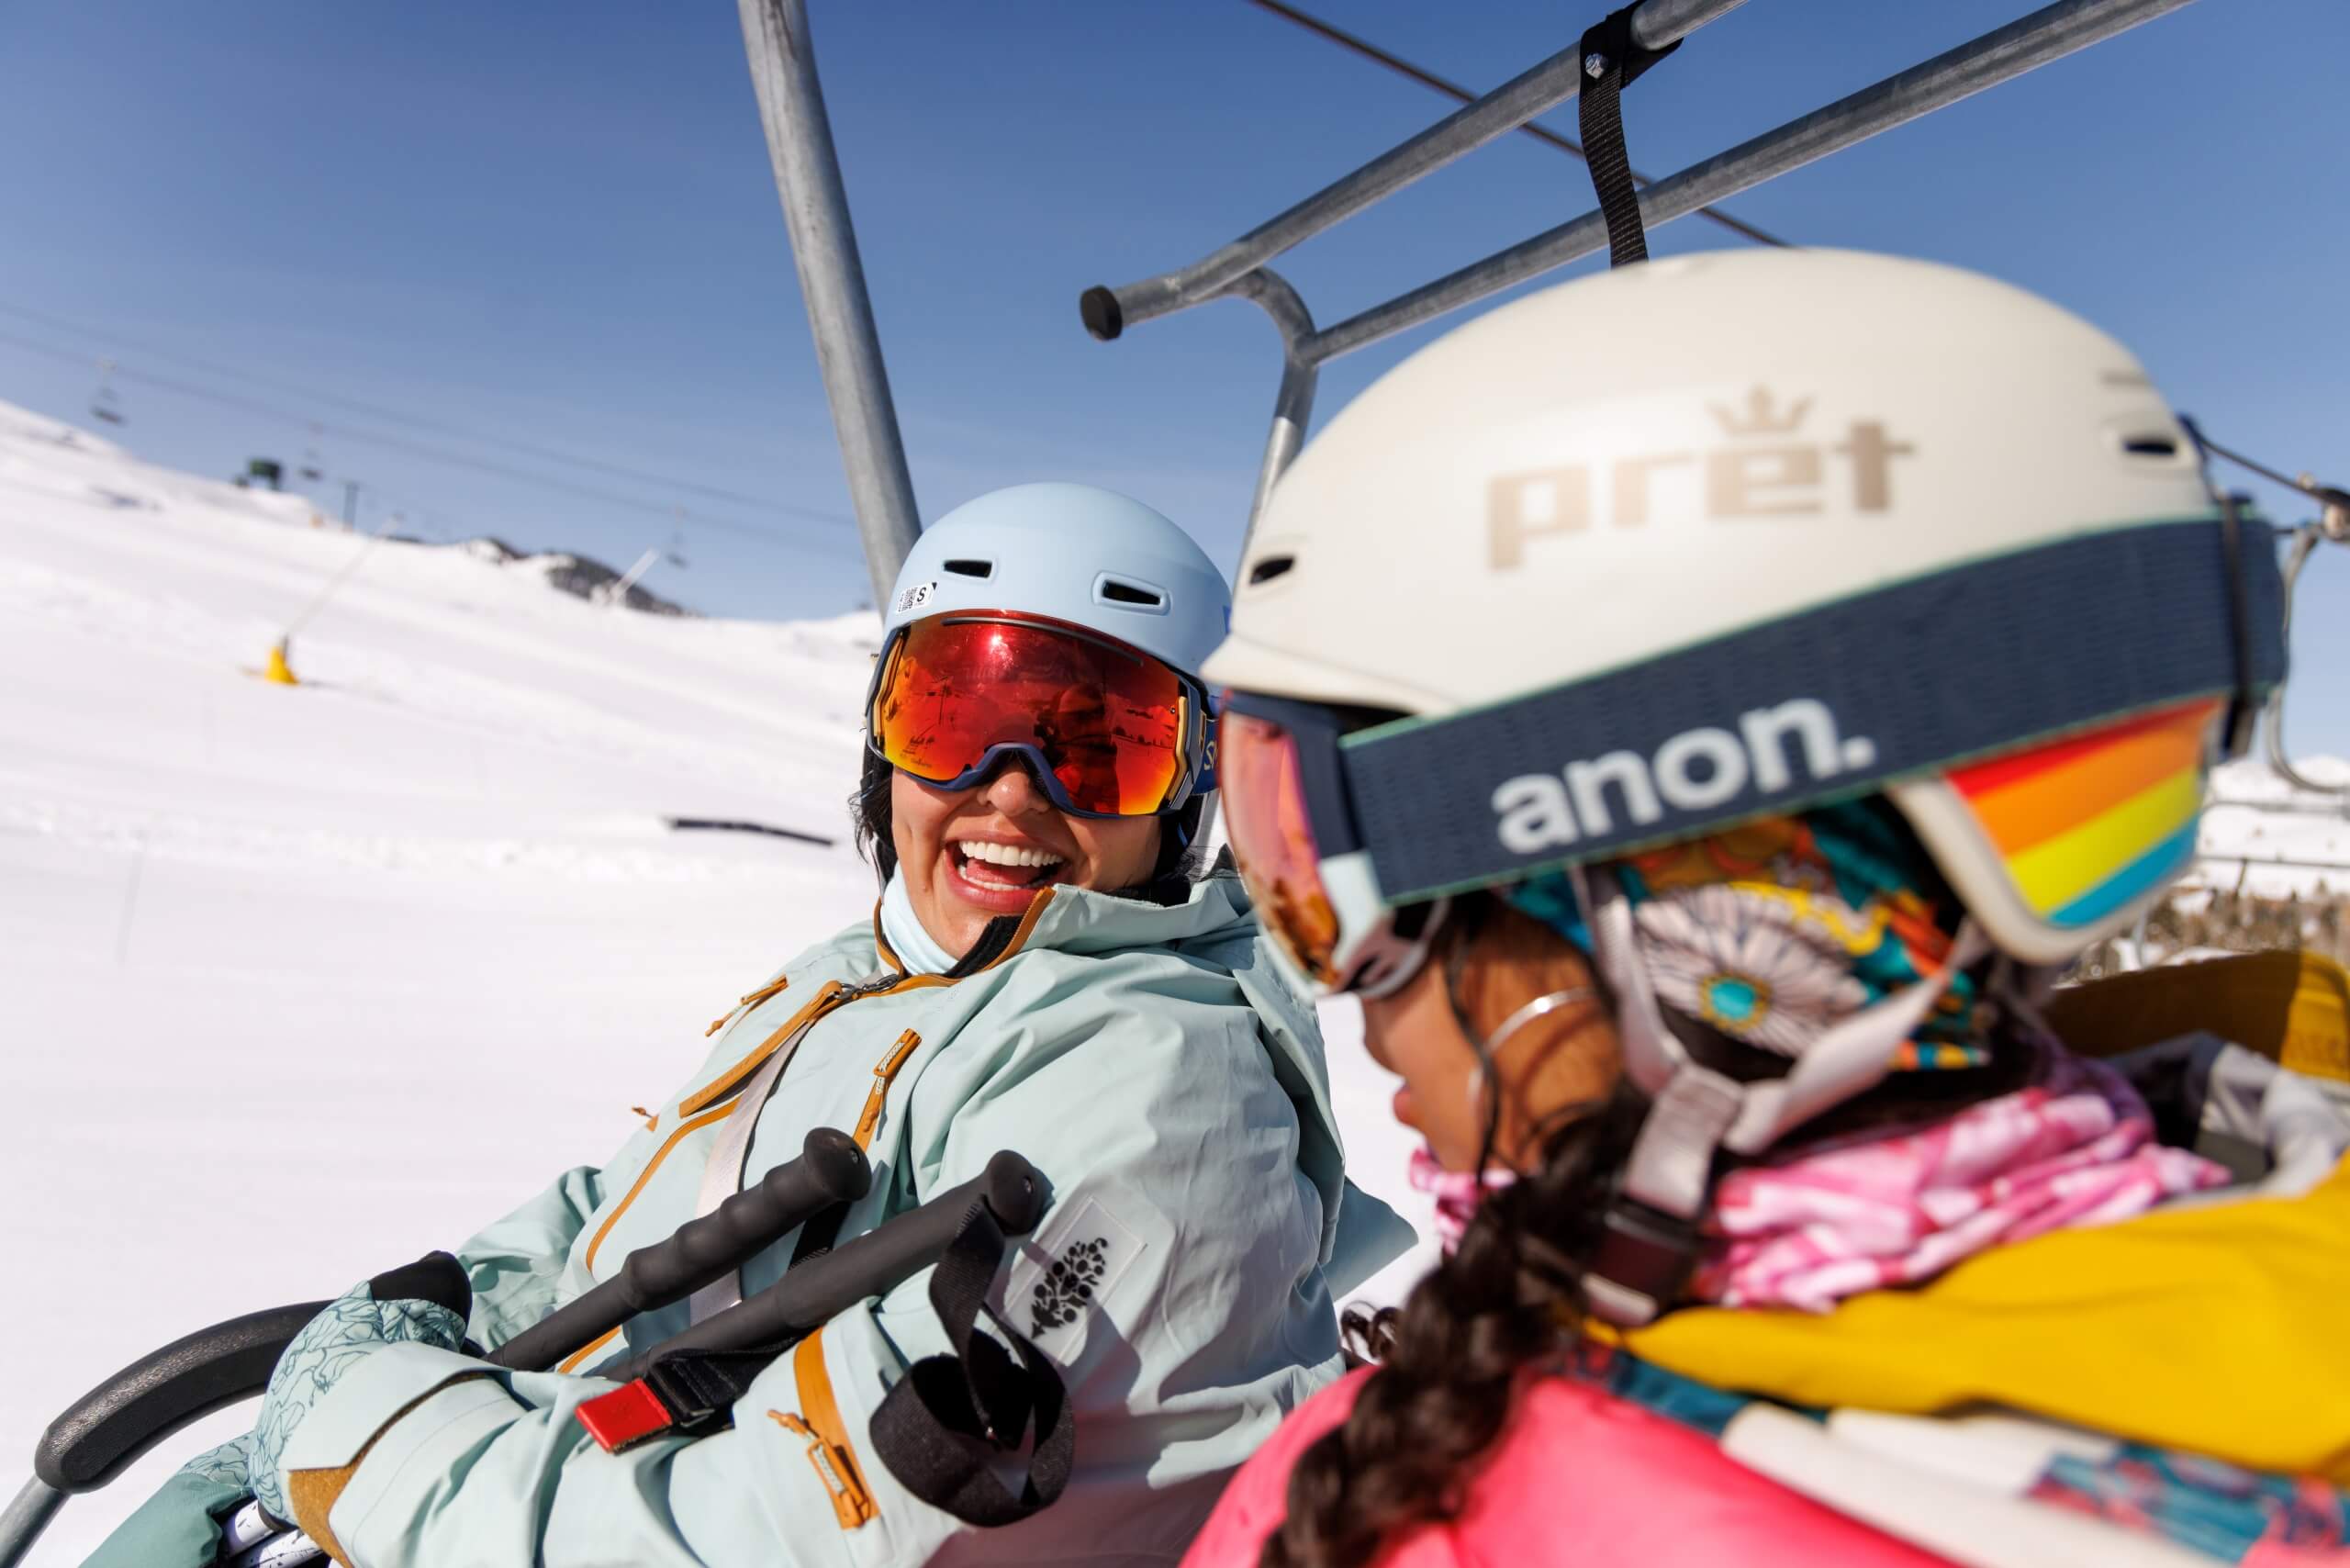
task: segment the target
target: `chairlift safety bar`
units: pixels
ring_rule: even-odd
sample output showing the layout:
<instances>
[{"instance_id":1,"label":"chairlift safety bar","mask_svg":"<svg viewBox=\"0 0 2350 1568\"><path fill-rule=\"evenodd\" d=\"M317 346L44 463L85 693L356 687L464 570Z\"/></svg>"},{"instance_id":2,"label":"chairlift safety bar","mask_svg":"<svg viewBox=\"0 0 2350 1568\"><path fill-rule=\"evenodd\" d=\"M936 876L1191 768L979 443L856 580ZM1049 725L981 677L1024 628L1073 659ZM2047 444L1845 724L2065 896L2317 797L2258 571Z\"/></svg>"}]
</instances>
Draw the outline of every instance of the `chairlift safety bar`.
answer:
<instances>
[{"instance_id":1,"label":"chairlift safety bar","mask_svg":"<svg viewBox=\"0 0 2350 1568\"><path fill-rule=\"evenodd\" d=\"M1270 314L1281 337L1284 367L1248 522L1251 534L1275 484L1302 444L1321 364L1483 299L1606 246L1606 218L1597 209L1344 320L1317 330L1296 291L1264 264L1271 258L1578 93L1582 67L1572 48L1539 64L1233 242L1183 269L1114 288L1090 288L1080 298L1080 317L1095 338L1112 341L1128 325L1227 296L1252 299ZM2190 0L2060 0L2016 21L1654 183L1638 195L1642 218L1651 228L1692 212L2180 7ZM1632 15L1634 36L1647 47L1662 47L1732 10L1740 0L1646 0Z\"/></svg>"},{"instance_id":2,"label":"chairlift safety bar","mask_svg":"<svg viewBox=\"0 0 2350 1568\"><path fill-rule=\"evenodd\" d=\"M1579 95L1584 75L1579 46L1572 44L1213 253L1178 271L1120 286L1088 290L1081 304L1088 330L1106 342L1121 335L1125 326L1189 308L1225 295L1237 281L1288 250ZM1661 50L1744 4L1746 0L1642 0L1630 20L1633 37L1644 49Z\"/></svg>"}]
</instances>

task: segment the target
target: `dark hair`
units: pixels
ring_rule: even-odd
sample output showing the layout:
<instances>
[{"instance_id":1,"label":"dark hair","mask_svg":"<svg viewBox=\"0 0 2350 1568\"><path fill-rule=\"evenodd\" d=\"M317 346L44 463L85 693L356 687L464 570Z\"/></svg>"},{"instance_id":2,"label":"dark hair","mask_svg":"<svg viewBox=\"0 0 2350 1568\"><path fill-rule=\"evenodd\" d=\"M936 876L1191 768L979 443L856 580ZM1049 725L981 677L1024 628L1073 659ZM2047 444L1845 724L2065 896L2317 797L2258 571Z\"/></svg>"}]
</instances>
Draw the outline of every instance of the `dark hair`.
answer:
<instances>
[{"instance_id":1,"label":"dark hair","mask_svg":"<svg viewBox=\"0 0 2350 1568\"><path fill-rule=\"evenodd\" d=\"M1550 1132L1537 1170L1482 1202L1456 1251L1414 1288L1402 1307L1347 1316L1348 1336L1381 1364L1364 1383L1347 1420L1306 1448L1291 1472L1285 1521L1268 1540L1259 1561L1267 1568L1348 1568L1371 1562L1392 1539L1416 1526L1456 1518L1466 1504L1470 1472L1502 1433L1521 1373L1529 1364L1571 1352L1587 1304L1581 1281L1584 1262L1595 1255L1617 1174L1628 1156L1648 1102L1627 1083Z\"/></svg>"},{"instance_id":2,"label":"dark hair","mask_svg":"<svg viewBox=\"0 0 2350 1568\"><path fill-rule=\"evenodd\" d=\"M898 860L892 834L891 793L894 769L868 745L864 748L859 785L849 801L853 835L860 856L875 867L879 881L885 885L896 870ZM1206 873L1207 857L1198 831L1205 800L1196 796L1181 811L1162 821L1158 855L1150 876L1136 889L1104 890L1129 891L1164 902L1181 902L1191 884Z\"/></svg>"}]
</instances>

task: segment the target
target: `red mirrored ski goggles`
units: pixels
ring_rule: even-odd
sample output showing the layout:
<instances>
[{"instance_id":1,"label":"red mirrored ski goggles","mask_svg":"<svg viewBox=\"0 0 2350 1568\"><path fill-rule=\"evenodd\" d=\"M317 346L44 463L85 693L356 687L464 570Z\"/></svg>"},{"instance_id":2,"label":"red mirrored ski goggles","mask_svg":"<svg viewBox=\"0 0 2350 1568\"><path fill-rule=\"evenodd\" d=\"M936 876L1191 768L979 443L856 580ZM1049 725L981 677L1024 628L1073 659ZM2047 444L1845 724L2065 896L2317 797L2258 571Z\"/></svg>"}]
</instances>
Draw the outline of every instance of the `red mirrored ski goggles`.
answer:
<instances>
[{"instance_id":1,"label":"red mirrored ski goggles","mask_svg":"<svg viewBox=\"0 0 2350 1568\"><path fill-rule=\"evenodd\" d=\"M1204 689L1164 662L1068 623L1020 613L982 611L934 616L900 629L884 647L866 707L867 745L894 767L936 788L973 788L991 777L1008 756L1022 759L1059 810L1091 818L1145 816L1180 810L1197 791L1215 787L1210 776L1211 726Z\"/></svg>"}]
</instances>

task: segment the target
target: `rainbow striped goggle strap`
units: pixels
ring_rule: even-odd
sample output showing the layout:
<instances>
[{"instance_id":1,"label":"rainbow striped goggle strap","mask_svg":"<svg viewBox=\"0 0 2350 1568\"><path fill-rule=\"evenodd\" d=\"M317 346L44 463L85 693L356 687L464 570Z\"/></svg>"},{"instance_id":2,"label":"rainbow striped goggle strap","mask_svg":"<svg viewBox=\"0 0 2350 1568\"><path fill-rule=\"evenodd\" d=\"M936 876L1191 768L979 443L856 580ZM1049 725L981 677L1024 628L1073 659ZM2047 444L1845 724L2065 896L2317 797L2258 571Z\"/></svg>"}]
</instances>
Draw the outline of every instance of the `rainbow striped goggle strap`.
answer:
<instances>
[{"instance_id":1,"label":"rainbow striped goggle strap","mask_svg":"<svg viewBox=\"0 0 2350 1568\"><path fill-rule=\"evenodd\" d=\"M2283 583L2266 528L2216 515L2119 527L1929 573L1570 684L1468 712L1391 722L1344 735L1338 752L1348 844L1324 844L1325 855L1364 849L1383 901L1392 905L1520 879L1539 869L1595 860L1910 780L1935 790L1892 790L1942 860L1964 857L2042 932L2085 929L2167 876L2188 853L2213 719L2230 705L2248 714L2286 676Z\"/></svg>"}]
</instances>

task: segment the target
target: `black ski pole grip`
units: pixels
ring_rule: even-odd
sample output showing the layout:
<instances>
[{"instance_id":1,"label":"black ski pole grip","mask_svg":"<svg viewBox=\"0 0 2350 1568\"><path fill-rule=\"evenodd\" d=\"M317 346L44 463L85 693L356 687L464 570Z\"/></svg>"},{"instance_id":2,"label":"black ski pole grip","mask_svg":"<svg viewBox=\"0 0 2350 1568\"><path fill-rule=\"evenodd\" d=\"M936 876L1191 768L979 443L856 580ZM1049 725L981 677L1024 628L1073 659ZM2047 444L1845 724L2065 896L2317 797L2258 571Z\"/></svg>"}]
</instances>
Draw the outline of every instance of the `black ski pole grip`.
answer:
<instances>
[{"instance_id":1,"label":"black ski pole grip","mask_svg":"<svg viewBox=\"0 0 2350 1568\"><path fill-rule=\"evenodd\" d=\"M619 1272L500 1346L486 1359L514 1371L544 1371L636 1315L687 1298L835 1203L855 1202L868 1190L872 1174L865 1152L851 1137L835 1129L822 1126L809 1132L800 1155L773 1169L755 1185L732 1195L708 1215L688 1222L666 1239L631 1252Z\"/></svg>"},{"instance_id":2,"label":"black ski pole grip","mask_svg":"<svg viewBox=\"0 0 2350 1568\"><path fill-rule=\"evenodd\" d=\"M1041 1218L1050 1194L1044 1178L1023 1157L1007 1149L994 1155L978 1180L981 1195L1006 1238L1027 1235ZM950 1226L946 1238L951 1242L954 1234Z\"/></svg>"},{"instance_id":3,"label":"black ski pole grip","mask_svg":"<svg viewBox=\"0 0 2350 1568\"><path fill-rule=\"evenodd\" d=\"M601 1375L624 1383L643 1376L655 1359L681 1351L720 1351L766 1348L803 1337L862 1301L883 1294L944 1256L975 1202L985 1204L1006 1237L1027 1234L1042 1216L1048 1196L1043 1177L1021 1156L1007 1150L994 1156L981 1174L791 1270L766 1289Z\"/></svg>"},{"instance_id":4,"label":"black ski pole grip","mask_svg":"<svg viewBox=\"0 0 2350 1568\"><path fill-rule=\"evenodd\" d=\"M106 1380L60 1415L45 1431L36 1449L34 1473L43 1484L62 1493L83 1493L102 1487L153 1446L210 1411L261 1394L285 1349L297 1332L330 1304L319 1300L253 1313L201 1329L149 1354Z\"/></svg>"}]
</instances>

